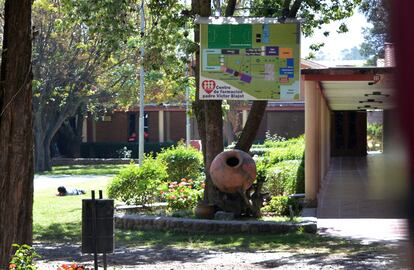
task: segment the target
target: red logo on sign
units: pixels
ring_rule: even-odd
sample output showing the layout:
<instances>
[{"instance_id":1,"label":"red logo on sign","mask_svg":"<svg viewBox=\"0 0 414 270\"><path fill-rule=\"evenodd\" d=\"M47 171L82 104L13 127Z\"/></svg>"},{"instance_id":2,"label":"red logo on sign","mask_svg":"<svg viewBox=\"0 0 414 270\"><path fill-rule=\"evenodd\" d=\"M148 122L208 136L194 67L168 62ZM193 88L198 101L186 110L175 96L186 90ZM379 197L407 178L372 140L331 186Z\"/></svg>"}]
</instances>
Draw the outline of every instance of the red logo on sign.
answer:
<instances>
[{"instance_id":1,"label":"red logo on sign","mask_svg":"<svg viewBox=\"0 0 414 270\"><path fill-rule=\"evenodd\" d=\"M204 80L202 83L202 88L209 94L214 90L216 86L216 82L213 80Z\"/></svg>"}]
</instances>

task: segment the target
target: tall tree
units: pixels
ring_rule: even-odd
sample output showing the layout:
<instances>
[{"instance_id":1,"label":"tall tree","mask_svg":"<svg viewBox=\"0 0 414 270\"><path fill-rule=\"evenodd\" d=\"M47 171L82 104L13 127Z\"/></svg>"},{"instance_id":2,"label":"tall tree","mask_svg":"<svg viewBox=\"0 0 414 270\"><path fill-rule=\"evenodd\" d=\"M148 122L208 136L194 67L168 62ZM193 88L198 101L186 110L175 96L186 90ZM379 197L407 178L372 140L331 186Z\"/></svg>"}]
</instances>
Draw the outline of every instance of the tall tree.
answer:
<instances>
[{"instance_id":1,"label":"tall tree","mask_svg":"<svg viewBox=\"0 0 414 270\"><path fill-rule=\"evenodd\" d=\"M0 147L1 151L0 162L0 269L7 269L12 250L12 243L25 244L32 244L32 216L33 194L33 144L32 121L32 68L31 64L32 44L31 12L32 0L5 0L4 16L5 20L4 25L1 67L0 102Z\"/></svg>"},{"instance_id":2,"label":"tall tree","mask_svg":"<svg viewBox=\"0 0 414 270\"><path fill-rule=\"evenodd\" d=\"M364 13L366 17L368 22L372 24L372 27L364 28L364 41L361 45L361 54L369 58L367 64L375 66L377 59L384 58L384 44L388 42L392 42L390 31L390 25L391 21L390 14L392 5L392 1L386 0L363 0L360 9Z\"/></svg>"},{"instance_id":3,"label":"tall tree","mask_svg":"<svg viewBox=\"0 0 414 270\"><path fill-rule=\"evenodd\" d=\"M302 27L302 31L305 36L310 36L314 30L333 20L340 20L352 15L356 6L360 3L360 0L346 0L342 1L338 0L331 1L297 0L259 0L251 1L251 6L241 6L246 3L242 1L229 0L225 2L223 6L226 7L225 16L232 16L236 10L250 10L250 15L265 17L278 17L282 23L287 19L303 19ZM206 189L204 200L207 203L214 203L226 206L226 202L220 202L220 194L212 184L208 173L211 163L215 156L223 150L222 118L220 101L204 101L198 100L198 94L196 94L196 100L194 104L194 109L197 120L200 136L203 142L205 163L206 179ZM245 126L237 143L235 148L248 152L255 138L266 109L267 101L253 101ZM204 17L210 16L211 12L211 1L206 0L200 1L192 0L192 9L194 14ZM198 89L198 82L199 52L196 53L196 85ZM346 32L347 28L345 24L341 24L337 32ZM198 27L196 27L195 34L195 42L199 42L199 36ZM239 197L237 200L241 203L243 203ZM231 205L228 201L227 205Z\"/></svg>"},{"instance_id":4,"label":"tall tree","mask_svg":"<svg viewBox=\"0 0 414 270\"><path fill-rule=\"evenodd\" d=\"M96 95L94 84L96 75L108 57L102 46L99 38L92 35L80 24L70 20L67 11L65 14L65 6L61 6L60 1L48 0L39 0L34 3L33 17L38 34L34 41L33 67L34 71L34 120L35 142L35 171L51 170L50 153L50 147L53 137L65 121L76 114L81 106L86 104L88 97Z\"/></svg>"},{"instance_id":5,"label":"tall tree","mask_svg":"<svg viewBox=\"0 0 414 270\"><path fill-rule=\"evenodd\" d=\"M51 170L50 145L58 130L79 143L82 121L86 108L93 113L98 113L113 109L115 105L126 108L136 104L140 79L136 72L143 62L147 70L146 81L146 102L184 101L183 86L189 82L183 78L185 63L181 58L192 45L184 35L184 24L187 19L181 16L182 5L176 1L151 1L145 5L147 24L147 29L141 38L139 30L139 14L135 0L115 1L100 1L92 4L88 1L78 1L36 0L34 6L34 21L39 34L34 43L34 95L36 162L36 171ZM145 44L146 52L144 58L137 52L140 44ZM79 125L68 125L68 120L76 114Z\"/></svg>"}]
</instances>

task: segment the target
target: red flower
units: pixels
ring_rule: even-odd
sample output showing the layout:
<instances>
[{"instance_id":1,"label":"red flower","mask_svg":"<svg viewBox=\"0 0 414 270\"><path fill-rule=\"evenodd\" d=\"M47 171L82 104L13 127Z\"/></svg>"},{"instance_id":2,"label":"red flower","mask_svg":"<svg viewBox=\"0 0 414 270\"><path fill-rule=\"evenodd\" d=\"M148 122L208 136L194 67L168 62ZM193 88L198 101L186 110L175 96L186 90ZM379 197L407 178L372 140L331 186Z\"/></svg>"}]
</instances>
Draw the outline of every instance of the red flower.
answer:
<instances>
[{"instance_id":1,"label":"red flower","mask_svg":"<svg viewBox=\"0 0 414 270\"><path fill-rule=\"evenodd\" d=\"M9 269L15 269L16 268L16 264L13 263L9 265Z\"/></svg>"}]
</instances>

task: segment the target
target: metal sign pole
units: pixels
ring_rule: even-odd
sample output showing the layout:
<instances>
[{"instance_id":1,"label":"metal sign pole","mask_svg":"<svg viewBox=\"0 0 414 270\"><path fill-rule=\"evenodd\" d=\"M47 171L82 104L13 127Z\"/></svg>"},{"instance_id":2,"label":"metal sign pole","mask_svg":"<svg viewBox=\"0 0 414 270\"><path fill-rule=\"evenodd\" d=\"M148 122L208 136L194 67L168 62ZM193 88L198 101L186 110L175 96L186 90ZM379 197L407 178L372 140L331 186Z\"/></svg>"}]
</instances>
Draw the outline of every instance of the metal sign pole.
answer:
<instances>
[{"instance_id":1,"label":"metal sign pole","mask_svg":"<svg viewBox=\"0 0 414 270\"><path fill-rule=\"evenodd\" d=\"M189 79L189 69L187 59L188 61L188 57L187 55L186 62L186 70L185 74L187 81L187 83L185 87L186 93L186 147L188 148L190 145L191 134L190 125L190 103L188 79Z\"/></svg>"},{"instance_id":2,"label":"metal sign pole","mask_svg":"<svg viewBox=\"0 0 414 270\"><path fill-rule=\"evenodd\" d=\"M104 270L107 270L107 259L106 252L104 249L103 254L103 266ZM99 199L102 200L103 198L103 191L101 190L99 190Z\"/></svg>"},{"instance_id":3,"label":"metal sign pole","mask_svg":"<svg viewBox=\"0 0 414 270\"><path fill-rule=\"evenodd\" d=\"M94 257L94 269L97 270L98 270L98 261L97 246L97 242L96 229L97 225L96 208L95 192L93 189L91 192L92 202L93 200L92 215L92 231L93 239Z\"/></svg>"},{"instance_id":4,"label":"metal sign pole","mask_svg":"<svg viewBox=\"0 0 414 270\"><path fill-rule=\"evenodd\" d=\"M142 41L142 40L144 36L145 27L144 0L142 0L141 5L141 10L140 14L141 20L141 46L140 51L141 57L140 78L140 82L139 105L139 153L138 157L139 159L139 163L140 167L143 163L144 151L144 90L145 92L144 85L144 79L145 75L143 59L144 59L144 45Z\"/></svg>"}]
</instances>

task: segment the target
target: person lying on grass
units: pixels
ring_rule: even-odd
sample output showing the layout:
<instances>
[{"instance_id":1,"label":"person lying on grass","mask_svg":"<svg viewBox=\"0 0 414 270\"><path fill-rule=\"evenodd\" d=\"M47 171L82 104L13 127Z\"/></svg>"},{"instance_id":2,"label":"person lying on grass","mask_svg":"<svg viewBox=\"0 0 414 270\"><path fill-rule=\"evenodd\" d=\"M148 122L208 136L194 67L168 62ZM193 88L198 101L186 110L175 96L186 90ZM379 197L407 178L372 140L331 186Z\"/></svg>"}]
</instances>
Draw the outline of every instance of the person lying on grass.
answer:
<instances>
[{"instance_id":1,"label":"person lying on grass","mask_svg":"<svg viewBox=\"0 0 414 270\"><path fill-rule=\"evenodd\" d=\"M58 190L57 196L77 195L81 195L85 194L85 191L80 189L72 188L68 188L68 189L63 186L59 186L57 190Z\"/></svg>"}]
</instances>

